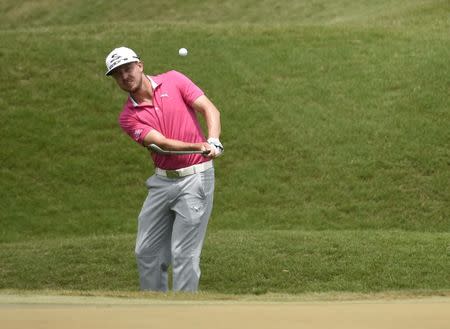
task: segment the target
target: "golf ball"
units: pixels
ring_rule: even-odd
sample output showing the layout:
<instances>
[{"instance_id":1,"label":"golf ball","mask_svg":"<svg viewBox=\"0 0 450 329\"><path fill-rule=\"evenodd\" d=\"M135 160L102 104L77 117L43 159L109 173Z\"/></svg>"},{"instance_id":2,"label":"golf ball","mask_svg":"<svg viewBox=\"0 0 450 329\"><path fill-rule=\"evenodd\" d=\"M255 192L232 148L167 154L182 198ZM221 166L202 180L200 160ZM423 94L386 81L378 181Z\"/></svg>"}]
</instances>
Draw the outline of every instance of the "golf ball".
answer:
<instances>
[{"instance_id":1,"label":"golf ball","mask_svg":"<svg viewBox=\"0 0 450 329\"><path fill-rule=\"evenodd\" d=\"M187 56L188 52L189 51L185 48L180 48L178 52L180 56Z\"/></svg>"}]
</instances>

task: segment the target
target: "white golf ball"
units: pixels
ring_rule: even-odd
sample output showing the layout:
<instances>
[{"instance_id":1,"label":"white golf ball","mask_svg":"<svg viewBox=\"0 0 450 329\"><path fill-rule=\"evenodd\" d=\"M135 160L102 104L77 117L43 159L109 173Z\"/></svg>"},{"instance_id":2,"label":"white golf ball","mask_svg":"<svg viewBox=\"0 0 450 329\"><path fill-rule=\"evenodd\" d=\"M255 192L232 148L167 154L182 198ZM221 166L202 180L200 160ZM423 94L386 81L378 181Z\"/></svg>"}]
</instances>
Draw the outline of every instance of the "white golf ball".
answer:
<instances>
[{"instance_id":1,"label":"white golf ball","mask_svg":"<svg viewBox=\"0 0 450 329\"><path fill-rule=\"evenodd\" d=\"M180 56L187 56L188 52L189 51L185 48L180 48L178 52Z\"/></svg>"}]
</instances>

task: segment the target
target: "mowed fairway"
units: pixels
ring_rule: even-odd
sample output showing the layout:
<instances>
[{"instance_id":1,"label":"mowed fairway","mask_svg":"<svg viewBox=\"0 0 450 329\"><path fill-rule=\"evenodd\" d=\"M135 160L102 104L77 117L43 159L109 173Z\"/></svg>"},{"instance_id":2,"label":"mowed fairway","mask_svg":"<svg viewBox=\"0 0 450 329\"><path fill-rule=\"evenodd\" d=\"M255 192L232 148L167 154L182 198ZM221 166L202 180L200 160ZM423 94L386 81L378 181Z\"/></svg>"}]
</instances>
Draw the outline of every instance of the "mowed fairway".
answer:
<instances>
[{"instance_id":1,"label":"mowed fairway","mask_svg":"<svg viewBox=\"0 0 450 329\"><path fill-rule=\"evenodd\" d=\"M104 56L114 47L124 45L134 48L141 56L148 74L155 74L176 68L191 77L221 110L225 154L215 162L217 180L214 209L202 257L201 292L231 296L283 294L287 295L385 292L449 296L450 238L450 189L449 38L448 1L305 1L166 1L151 5L130 1L3 1L0 5L3 14L0 23L0 121L0 181L0 290L20 293L24 291L81 294L118 292L126 295L139 289L133 250L137 216L147 192L143 182L154 171L146 151L130 140L120 129L116 120L126 96L104 74ZM187 47L189 56L178 57L178 48Z\"/></svg>"}]
</instances>

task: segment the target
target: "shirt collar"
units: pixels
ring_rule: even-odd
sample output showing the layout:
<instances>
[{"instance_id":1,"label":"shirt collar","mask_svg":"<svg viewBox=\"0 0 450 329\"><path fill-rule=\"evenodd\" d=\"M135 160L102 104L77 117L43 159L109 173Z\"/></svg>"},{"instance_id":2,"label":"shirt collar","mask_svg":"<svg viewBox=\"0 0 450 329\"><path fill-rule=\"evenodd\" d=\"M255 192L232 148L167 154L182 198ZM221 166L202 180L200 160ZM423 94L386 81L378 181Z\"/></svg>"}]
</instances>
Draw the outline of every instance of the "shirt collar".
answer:
<instances>
[{"instance_id":1,"label":"shirt collar","mask_svg":"<svg viewBox=\"0 0 450 329\"><path fill-rule=\"evenodd\" d=\"M151 76L146 75L146 76L149 80L151 84L153 90L154 90L162 83L158 82L157 82L150 77ZM132 96L133 95L129 94L129 97L132 103L133 107L137 107L139 105Z\"/></svg>"}]
</instances>

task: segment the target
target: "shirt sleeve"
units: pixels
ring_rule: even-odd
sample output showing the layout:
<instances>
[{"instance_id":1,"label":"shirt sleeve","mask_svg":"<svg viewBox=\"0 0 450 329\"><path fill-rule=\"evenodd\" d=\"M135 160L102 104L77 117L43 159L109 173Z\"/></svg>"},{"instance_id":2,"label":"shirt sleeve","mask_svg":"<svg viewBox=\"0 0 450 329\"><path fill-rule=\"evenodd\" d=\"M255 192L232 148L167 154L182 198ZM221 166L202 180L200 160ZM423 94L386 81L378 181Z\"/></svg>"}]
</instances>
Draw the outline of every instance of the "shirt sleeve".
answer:
<instances>
[{"instance_id":1,"label":"shirt sleeve","mask_svg":"<svg viewBox=\"0 0 450 329\"><path fill-rule=\"evenodd\" d=\"M177 71L171 71L171 75L172 75L181 94L185 102L190 106L193 104L196 99L205 93L195 84L187 77L181 73Z\"/></svg>"},{"instance_id":2,"label":"shirt sleeve","mask_svg":"<svg viewBox=\"0 0 450 329\"><path fill-rule=\"evenodd\" d=\"M131 114L124 111L119 117L119 124L125 133L127 133L132 139L138 143L143 145L143 141L145 137L153 128L147 124L144 124Z\"/></svg>"}]
</instances>

